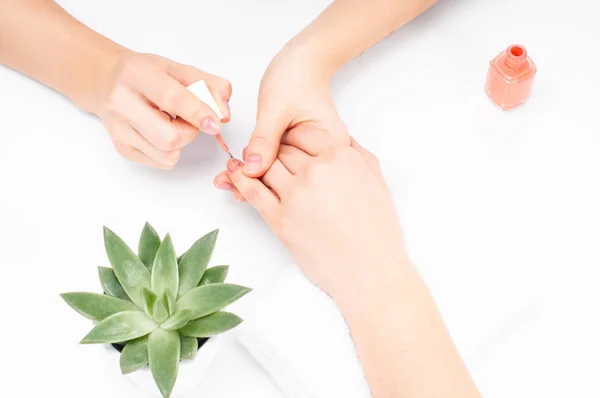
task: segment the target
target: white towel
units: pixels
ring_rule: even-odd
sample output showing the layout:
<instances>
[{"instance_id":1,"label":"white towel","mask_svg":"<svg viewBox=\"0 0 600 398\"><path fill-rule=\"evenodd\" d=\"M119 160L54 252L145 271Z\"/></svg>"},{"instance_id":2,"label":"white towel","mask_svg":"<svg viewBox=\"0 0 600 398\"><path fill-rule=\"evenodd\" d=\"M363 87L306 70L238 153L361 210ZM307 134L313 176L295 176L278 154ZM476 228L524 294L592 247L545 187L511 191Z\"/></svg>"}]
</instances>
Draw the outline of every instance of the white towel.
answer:
<instances>
[{"instance_id":1,"label":"white towel","mask_svg":"<svg viewBox=\"0 0 600 398\"><path fill-rule=\"evenodd\" d=\"M244 315L245 320L236 331L237 339L265 369L286 396L294 398L369 398L370 394L346 324L339 310L330 297L310 283L301 273L295 265L284 271L272 287L255 296L251 312ZM453 305L461 302L449 290L439 289L436 299L444 301L446 305L442 307L442 314L446 320L460 352L467 361L483 347L497 336L513 319L518 318L523 311L532 311L526 302L513 303L497 292L507 288L506 283L496 283L489 297L478 296L470 308L459 308ZM467 285L460 295L467 293L469 289Z\"/></svg>"},{"instance_id":2,"label":"white towel","mask_svg":"<svg viewBox=\"0 0 600 398\"><path fill-rule=\"evenodd\" d=\"M252 312L244 316L244 321L236 330L237 339L266 370L278 386L290 398L369 398L370 394L346 324L337 307L330 297L309 282L301 273L296 266L292 266L278 279L273 287L260 296L256 296Z\"/></svg>"}]
</instances>

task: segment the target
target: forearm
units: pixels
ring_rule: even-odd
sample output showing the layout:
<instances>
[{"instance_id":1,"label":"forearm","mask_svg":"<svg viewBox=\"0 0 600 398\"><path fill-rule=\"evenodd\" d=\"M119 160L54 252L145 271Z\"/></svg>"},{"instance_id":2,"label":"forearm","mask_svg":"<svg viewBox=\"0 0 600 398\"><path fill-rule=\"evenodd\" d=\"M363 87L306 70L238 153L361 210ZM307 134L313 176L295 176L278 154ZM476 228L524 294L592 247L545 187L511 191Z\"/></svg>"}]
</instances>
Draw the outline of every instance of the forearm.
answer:
<instances>
[{"instance_id":1,"label":"forearm","mask_svg":"<svg viewBox=\"0 0 600 398\"><path fill-rule=\"evenodd\" d=\"M86 110L92 110L92 97L95 85L115 57L123 48L79 22L52 0L0 0L0 62L29 76L62 93Z\"/></svg>"},{"instance_id":2,"label":"forearm","mask_svg":"<svg viewBox=\"0 0 600 398\"><path fill-rule=\"evenodd\" d=\"M335 297L348 323L362 365L373 395L376 398L400 397L409 398L480 398L479 394L450 338L431 295L415 268L406 260L401 260L385 270L373 270L377 278L367 277L355 288L353 293Z\"/></svg>"},{"instance_id":3,"label":"forearm","mask_svg":"<svg viewBox=\"0 0 600 398\"><path fill-rule=\"evenodd\" d=\"M310 59L313 67L317 68L330 77L341 67L367 49L419 15L435 4L438 0L336 0L306 28L290 41L286 47L295 51Z\"/></svg>"}]
</instances>

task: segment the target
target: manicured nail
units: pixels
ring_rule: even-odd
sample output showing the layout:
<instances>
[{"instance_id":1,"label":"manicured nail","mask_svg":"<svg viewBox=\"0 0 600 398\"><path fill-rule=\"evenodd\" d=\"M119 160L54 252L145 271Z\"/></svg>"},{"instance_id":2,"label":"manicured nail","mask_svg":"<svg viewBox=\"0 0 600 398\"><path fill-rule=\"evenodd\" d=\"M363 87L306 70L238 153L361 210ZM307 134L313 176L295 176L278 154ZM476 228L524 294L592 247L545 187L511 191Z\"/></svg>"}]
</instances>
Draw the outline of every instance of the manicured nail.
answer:
<instances>
[{"instance_id":1,"label":"manicured nail","mask_svg":"<svg viewBox=\"0 0 600 398\"><path fill-rule=\"evenodd\" d=\"M234 172L240 168L241 164L241 163L239 160L235 159L229 159L227 163L227 167L230 172Z\"/></svg>"},{"instance_id":2,"label":"manicured nail","mask_svg":"<svg viewBox=\"0 0 600 398\"><path fill-rule=\"evenodd\" d=\"M258 172L261 170L262 164L262 159L260 155L254 154L252 154L245 157L244 172L247 173L253 173Z\"/></svg>"},{"instance_id":3,"label":"manicured nail","mask_svg":"<svg viewBox=\"0 0 600 398\"><path fill-rule=\"evenodd\" d=\"M229 191L233 191L233 185L229 183L225 182L216 185L216 189L217 188L221 190Z\"/></svg>"},{"instance_id":4,"label":"manicured nail","mask_svg":"<svg viewBox=\"0 0 600 398\"><path fill-rule=\"evenodd\" d=\"M216 135L219 133L218 128L218 124L210 117L206 117L208 118L203 119L201 126L203 131L208 134L212 135Z\"/></svg>"}]
</instances>

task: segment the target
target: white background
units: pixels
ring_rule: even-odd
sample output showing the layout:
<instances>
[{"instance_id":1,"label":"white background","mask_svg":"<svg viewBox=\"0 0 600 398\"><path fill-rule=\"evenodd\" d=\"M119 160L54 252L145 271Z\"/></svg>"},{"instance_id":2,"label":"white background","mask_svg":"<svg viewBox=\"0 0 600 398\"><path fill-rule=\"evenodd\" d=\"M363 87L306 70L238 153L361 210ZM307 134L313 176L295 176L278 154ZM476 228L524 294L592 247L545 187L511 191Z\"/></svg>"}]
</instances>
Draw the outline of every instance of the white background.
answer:
<instances>
[{"instance_id":1,"label":"white background","mask_svg":"<svg viewBox=\"0 0 600 398\"><path fill-rule=\"evenodd\" d=\"M481 390L488 397L598 397L600 366L599 281L600 247L600 170L599 75L600 3L594 1L442 0L437 6L348 65L336 78L333 89L340 112L356 139L379 156L398 206L411 256L426 278ZM54 92L4 67L0 72L0 285L2 354L3 391L13 396L112 397L143 397L118 375L117 365L98 347L76 345L91 325L65 305L57 294L75 290L98 291L96 265L107 265L102 243L102 225L106 224L134 245L145 220L152 222L162 235L170 230L180 252L205 231L222 228L213 263L231 263L230 280L254 287L258 295L270 283L289 257L252 210L211 187L211 180L224 166L226 160L212 137L201 137L185 151L180 165L172 172L153 171L130 163L118 157L100 123ZM236 1L64 0L60 3L89 26L135 50L161 54L228 78L233 82L232 120L222 133L238 157L252 132L260 76L277 50L329 3L323 0ZM525 45L539 68L531 99L523 107L507 113L497 110L482 92L488 61L508 45L517 42ZM217 359L205 383L191 397L282 396L248 354L228 335L230 342ZM250 298L235 307L243 315L252 314Z\"/></svg>"}]
</instances>

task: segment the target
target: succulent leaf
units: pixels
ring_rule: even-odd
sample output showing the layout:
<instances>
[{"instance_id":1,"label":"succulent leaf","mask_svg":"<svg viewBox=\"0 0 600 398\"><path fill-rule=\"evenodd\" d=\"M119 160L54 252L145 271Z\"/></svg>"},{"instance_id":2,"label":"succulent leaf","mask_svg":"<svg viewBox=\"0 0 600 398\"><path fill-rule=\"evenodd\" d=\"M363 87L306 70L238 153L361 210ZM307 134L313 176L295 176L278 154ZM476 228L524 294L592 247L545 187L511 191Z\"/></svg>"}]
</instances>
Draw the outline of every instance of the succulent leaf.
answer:
<instances>
[{"instance_id":1,"label":"succulent leaf","mask_svg":"<svg viewBox=\"0 0 600 398\"><path fill-rule=\"evenodd\" d=\"M189 359L189 360L193 359L195 355L198 350L198 342L197 338L193 337L185 336L180 336L181 354L180 353L181 359Z\"/></svg>"},{"instance_id":2,"label":"succulent leaf","mask_svg":"<svg viewBox=\"0 0 600 398\"><path fill-rule=\"evenodd\" d=\"M61 293L61 297L75 310L88 319L99 322L114 314L125 311L139 311L139 308L135 306L132 302L102 294L82 292Z\"/></svg>"},{"instance_id":3,"label":"succulent leaf","mask_svg":"<svg viewBox=\"0 0 600 398\"><path fill-rule=\"evenodd\" d=\"M105 248L114 272L124 290L132 301L137 305L141 307L142 303L141 293L143 288L150 288L150 273L146 267L130 248L125 243L122 239L109 229L105 227L104 232Z\"/></svg>"},{"instance_id":4,"label":"succulent leaf","mask_svg":"<svg viewBox=\"0 0 600 398\"><path fill-rule=\"evenodd\" d=\"M177 376L180 357L180 335L176 332L158 328L149 334L148 343L148 356L151 372L158 388L165 398L169 397L174 386Z\"/></svg>"},{"instance_id":5,"label":"succulent leaf","mask_svg":"<svg viewBox=\"0 0 600 398\"><path fill-rule=\"evenodd\" d=\"M170 330L177 330L181 328L186 325L189 321L193 319L194 315L194 312L188 309L183 309L178 311L172 316L160 325L162 328Z\"/></svg>"},{"instance_id":6,"label":"succulent leaf","mask_svg":"<svg viewBox=\"0 0 600 398\"><path fill-rule=\"evenodd\" d=\"M98 267L99 278L103 288L104 292L109 295L114 297L131 301L127 295L123 289L114 272L112 268L104 267Z\"/></svg>"},{"instance_id":7,"label":"succulent leaf","mask_svg":"<svg viewBox=\"0 0 600 398\"><path fill-rule=\"evenodd\" d=\"M153 309L153 314L152 318L159 324L163 322L170 317L164 303L162 299L158 297L154 304Z\"/></svg>"},{"instance_id":8,"label":"succulent leaf","mask_svg":"<svg viewBox=\"0 0 600 398\"><path fill-rule=\"evenodd\" d=\"M146 266L149 271L151 271L153 266L155 257L159 247L161 243L161 240L159 236L152 226L147 222L146 222L140 237L138 247L138 255L143 264Z\"/></svg>"},{"instance_id":9,"label":"succulent leaf","mask_svg":"<svg viewBox=\"0 0 600 398\"><path fill-rule=\"evenodd\" d=\"M169 316L172 316L176 311L176 299L172 292L168 289L166 289L163 295L162 299Z\"/></svg>"},{"instance_id":10,"label":"succulent leaf","mask_svg":"<svg viewBox=\"0 0 600 398\"><path fill-rule=\"evenodd\" d=\"M200 280L199 286L215 283L223 283L226 278L228 273L229 267L228 265L221 265L219 266L215 266L207 269L202 277L201 282Z\"/></svg>"},{"instance_id":11,"label":"succulent leaf","mask_svg":"<svg viewBox=\"0 0 600 398\"><path fill-rule=\"evenodd\" d=\"M175 252L170 235L168 233L165 238L161 243L155 258L151 276L151 283L152 289L160 298L166 289L170 290L173 294L177 294L179 283L179 277L178 266Z\"/></svg>"},{"instance_id":12,"label":"succulent leaf","mask_svg":"<svg viewBox=\"0 0 600 398\"><path fill-rule=\"evenodd\" d=\"M157 297L155 293L149 289L143 287L142 292L142 307L147 315L152 318L153 317L155 302L156 304Z\"/></svg>"},{"instance_id":13,"label":"succulent leaf","mask_svg":"<svg viewBox=\"0 0 600 398\"><path fill-rule=\"evenodd\" d=\"M95 326L84 338L80 344L117 343L134 339L144 336L158 328L158 325L141 311L125 311L109 316Z\"/></svg>"},{"instance_id":14,"label":"succulent leaf","mask_svg":"<svg viewBox=\"0 0 600 398\"><path fill-rule=\"evenodd\" d=\"M198 239L182 257L179 263L179 284L178 297L181 297L193 288L197 287L207 267L212 255L218 235L218 230L215 230Z\"/></svg>"},{"instance_id":15,"label":"succulent leaf","mask_svg":"<svg viewBox=\"0 0 600 398\"><path fill-rule=\"evenodd\" d=\"M128 342L121 353L120 358L120 367L123 374L128 374L140 369L148 365L148 339L147 335L142 337Z\"/></svg>"},{"instance_id":16,"label":"succulent leaf","mask_svg":"<svg viewBox=\"0 0 600 398\"><path fill-rule=\"evenodd\" d=\"M191 290L184 296L178 300L177 305L178 309L189 309L195 312L194 319L208 315L217 311L232 303L251 291L249 288L232 284L220 283L218 284L210 284L197 287Z\"/></svg>"},{"instance_id":17,"label":"succulent leaf","mask_svg":"<svg viewBox=\"0 0 600 398\"><path fill-rule=\"evenodd\" d=\"M225 312L217 312L212 314L192 321L178 331L182 336L197 337L208 337L222 333L223 333L233 328L241 323L242 319L233 313Z\"/></svg>"}]
</instances>

